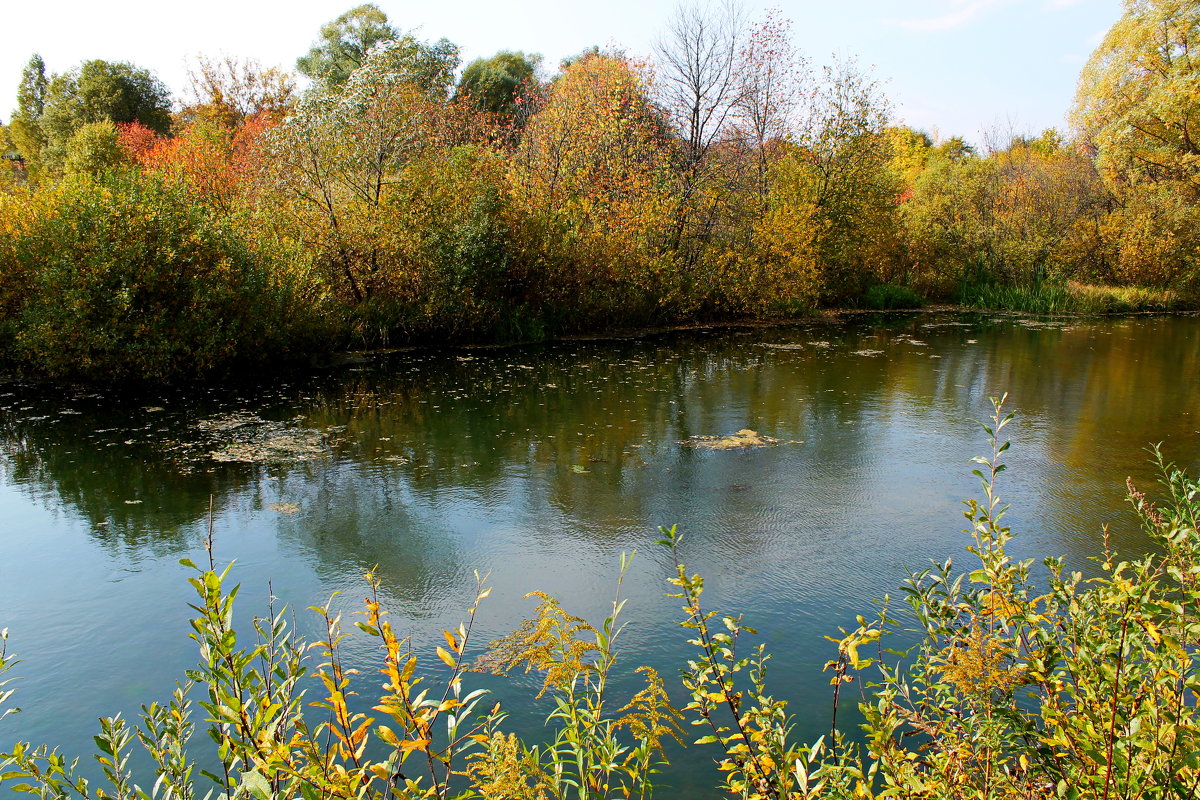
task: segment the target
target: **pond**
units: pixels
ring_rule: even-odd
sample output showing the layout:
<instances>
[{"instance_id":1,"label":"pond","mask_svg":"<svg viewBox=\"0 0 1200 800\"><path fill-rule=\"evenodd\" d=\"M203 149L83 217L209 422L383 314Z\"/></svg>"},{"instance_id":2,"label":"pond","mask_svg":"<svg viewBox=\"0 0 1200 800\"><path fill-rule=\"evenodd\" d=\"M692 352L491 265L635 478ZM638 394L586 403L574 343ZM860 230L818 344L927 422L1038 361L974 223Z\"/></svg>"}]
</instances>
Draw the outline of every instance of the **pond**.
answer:
<instances>
[{"instance_id":1,"label":"pond","mask_svg":"<svg viewBox=\"0 0 1200 800\"><path fill-rule=\"evenodd\" d=\"M803 740L827 731L832 697L821 665L833 655L831 635L929 560L966 559L961 501L979 491L968 460L988 447L976 423L990 412L988 396L1008 392L1013 445L1001 486L1019 555L1063 555L1073 567L1086 568L1108 524L1114 546L1131 553L1148 547L1124 501L1125 478L1149 489L1156 478L1145 447L1159 441L1168 457L1191 469L1200 464L1200 317L1041 319L942 312L853 316L786 326L677 331L625 339L573 340L529 346L379 354L339 368L264 382L131 397L11 381L0 385L0 617L21 657L17 715L0 723L0 742L28 739L60 745L67 754L91 752L97 717L118 712L135 719L140 703L165 699L197 657L187 623L191 596L179 558L202 559L210 509L218 562L234 561L242 622L263 611L271 594L296 610L296 625L311 636L319 627L309 607L329 600L351 620L366 592L362 573L375 566L395 626L429 654L470 605L478 570L494 589L480 613L474 651L516 626L535 606L523 594L537 588L559 597L568 610L599 622L609 608L621 553L637 550L627 583L620 670L653 664L679 697L677 670L688 653L677 600L666 599L671 555L655 545L659 525L679 525L687 567L705 575L709 607L744 614L774 657L768 683L792 705ZM521 675L506 682L479 676L510 708L514 730L537 737L547 708L532 702L538 677ZM712 796L711 753L692 747L661 778L685 797ZM378 682L371 642L363 635L347 645L364 695ZM703 447L695 437L729 435L752 431L761 446Z\"/></svg>"}]
</instances>

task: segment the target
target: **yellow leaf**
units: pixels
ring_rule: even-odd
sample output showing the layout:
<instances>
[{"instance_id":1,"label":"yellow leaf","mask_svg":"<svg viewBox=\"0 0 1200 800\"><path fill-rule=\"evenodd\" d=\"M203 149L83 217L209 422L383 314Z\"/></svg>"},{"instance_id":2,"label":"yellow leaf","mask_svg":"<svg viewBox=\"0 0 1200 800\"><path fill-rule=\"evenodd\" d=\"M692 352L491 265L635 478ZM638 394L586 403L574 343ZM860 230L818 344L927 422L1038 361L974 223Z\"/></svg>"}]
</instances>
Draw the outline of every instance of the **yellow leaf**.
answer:
<instances>
[{"instance_id":1,"label":"yellow leaf","mask_svg":"<svg viewBox=\"0 0 1200 800\"><path fill-rule=\"evenodd\" d=\"M442 661L452 668L456 666L453 656L444 648L439 646L436 649L437 654Z\"/></svg>"},{"instance_id":2,"label":"yellow leaf","mask_svg":"<svg viewBox=\"0 0 1200 800\"><path fill-rule=\"evenodd\" d=\"M400 743L400 748L406 751L417 750L424 751L432 741L429 739L419 739L417 740L406 740Z\"/></svg>"}]
</instances>

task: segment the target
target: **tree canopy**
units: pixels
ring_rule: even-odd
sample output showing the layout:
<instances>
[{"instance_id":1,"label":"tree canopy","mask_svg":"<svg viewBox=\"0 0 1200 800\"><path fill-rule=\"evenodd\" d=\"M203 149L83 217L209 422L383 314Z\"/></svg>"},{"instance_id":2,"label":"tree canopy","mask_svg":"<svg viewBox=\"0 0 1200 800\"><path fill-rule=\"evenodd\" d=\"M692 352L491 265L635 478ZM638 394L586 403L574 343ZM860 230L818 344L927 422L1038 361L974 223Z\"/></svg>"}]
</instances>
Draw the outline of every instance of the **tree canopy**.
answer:
<instances>
[{"instance_id":1,"label":"tree canopy","mask_svg":"<svg viewBox=\"0 0 1200 800\"><path fill-rule=\"evenodd\" d=\"M344 84L353 72L363 65L373 48L384 42L396 43L388 51L393 70L406 72L413 81L424 89L446 93L453 84L453 75L459 63L458 47L443 38L433 43L420 42L410 34L403 34L389 22L386 13L373 3L367 3L347 11L321 29L320 38L305 55L297 60L297 69L319 85L328 88L337 88Z\"/></svg>"},{"instance_id":2,"label":"tree canopy","mask_svg":"<svg viewBox=\"0 0 1200 800\"><path fill-rule=\"evenodd\" d=\"M473 61L464 70L458 83L456 97L468 97L479 107L507 119L514 119L521 94L537 83L536 72L541 62L541 55L528 55L522 52L501 51L492 57Z\"/></svg>"},{"instance_id":3,"label":"tree canopy","mask_svg":"<svg viewBox=\"0 0 1200 800\"><path fill-rule=\"evenodd\" d=\"M137 123L159 134L167 134L171 125L171 103L169 91L163 83L150 72L127 62L109 62L101 60L91 60L66 73L55 75L50 81L46 92L44 110L39 123L46 144L42 159L51 168L61 167L66 154L67 142L86 124L107 121L114 123Z\"/></svg>"},{"instance_id":4,"label":"tree canopy","mask_svg":"<svg viewBox=\"0 0 1200 800\"><path fill-rule=\"evenodd\" d=\"M1074 117L1079 130L1096 147L1099 166L1109 179L1119 184L1173 182L1193 195L1200 195L1200 6L1192 0L1125 0L1123 16L1110 30L1085 67L1080 78Z\"/></svg>"}]
</instances>

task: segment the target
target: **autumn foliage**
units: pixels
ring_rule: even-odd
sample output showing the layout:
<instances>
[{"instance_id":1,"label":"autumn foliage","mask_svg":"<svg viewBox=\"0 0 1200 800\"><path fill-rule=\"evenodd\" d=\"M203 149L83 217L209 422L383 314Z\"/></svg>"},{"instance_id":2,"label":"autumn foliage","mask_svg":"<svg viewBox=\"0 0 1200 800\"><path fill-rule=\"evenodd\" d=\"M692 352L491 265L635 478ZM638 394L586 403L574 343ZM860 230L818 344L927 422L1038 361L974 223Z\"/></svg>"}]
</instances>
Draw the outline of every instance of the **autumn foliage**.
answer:
<instances>
[{"instance_id":1,"label":"autumn foliage","mask_svg":"<svg viewBox=\"0 0 1200 800\"><path fill-rule=\"evenodd\" d=\"M1127 297L1163 296L1194 303L1200 274L1200 191L1196 179L1196 65L1179 55L1200 39L1195 10L1172 0L1133 0L1084 73L1073 133L993 134L980 150L955 137L942 141L895 123L879 82L849 59L817 69L792 44L791 24L775 11L752 23L736 5L680 7L650 61L596 48L569 61L547 80L538 57L508 51L473 64L455 92L449 86L458 49L448 42L424 43L391 27L375 6L355 8L324 29L318 51L336 60L336 79L321 79L301 94L287 73L234 57L198 59L184 103L166 127L161 84L131 65L88 61L87 74L116 79L149 122L85 95L96 83L49 74L36 56L26 69L8 146L19 153L4 200L13 210L0 234L0 284L19 285L37 264L10 254L37 248L25 239L61 209L98 191L133 199L151 196L130 187L155 186L189 203L203 225L236 232L260 268L314 288L331 348L461 338L524 338L604 327L797 314L822 305L871 305L882 287L903 287L931 299L1017 298L1020 293L1058 292L1082 308L1110 287L1128 288ZM87 118L68 112L75 107L101 109ZM10 314L2 324L16 330L24 324Z\"/></svg>"}]
</instances>

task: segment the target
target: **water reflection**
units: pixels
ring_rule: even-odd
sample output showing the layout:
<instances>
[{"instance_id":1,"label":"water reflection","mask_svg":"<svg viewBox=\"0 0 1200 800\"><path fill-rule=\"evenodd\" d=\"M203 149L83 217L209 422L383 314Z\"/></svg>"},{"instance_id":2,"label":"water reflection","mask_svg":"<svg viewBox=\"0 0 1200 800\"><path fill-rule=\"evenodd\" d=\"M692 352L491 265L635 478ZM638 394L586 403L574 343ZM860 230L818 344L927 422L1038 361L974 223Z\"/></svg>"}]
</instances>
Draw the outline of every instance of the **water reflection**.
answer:
<instances>
[{"instance_id":1,"label":"water reflection","mask_svg":"<svg viewBox=\"0 0 1200 800\"><path fill-rule=\"evenodd\" d=\"M966 461L985 446L972 420L987 415L987 395L1008 391L1019 416L1004 490L1022 553L1061 553L1078 566L1095 552L1101 524L1112 524L1116 545L1135 552L1147 544L1123 510L1122 485L1126 474L1147 485L1153 478L1142 447L1159 440L1172 458L1194 468L1199 460L1193 377L1200 367L1200 320L1184 316L1048 322L986 315L913 314L859 317L784 327L679 332L641 339L567 342L530 347L394 354L339 372L295 377L284 383L141 398L112 398L14 383L0 388L1 511L0 615L26 659L21 715L5 734L62 743L69 751L87 748L94 717L166 695L192 651L184 636L186 590L175 558L198 555L211 512L222 558L237 559L251 614L270 589L299 609L342 591L335 604L349 611L362 595L361 572L375 566L400 625L421 643L458 620L473 588L473 570L490 571L497 592L480 622L484 637L506 631L529 607L520 594L534 587L556 592L576 611L597 616L606 608L618 552L641 548L628 591L637 621L627 641L629 663L650 662L671 676L682 652L673 603L661 598L668 565L652 545L657 524L680 524L689 566L707 574L713 604L747 612L775 653L780 695L796 700L803 735L818 736L827 723L827 683L820 674L825 635L897 583L904 568L963 553L961 499L976 491ZM297 463L223 463L208 455L216 446L196 424L233 413L325 435L322 457ZM690 436L729 433L748 427L782 440L773 448L713 453L679 446ZM684 769L671 777L699 793L706 772Z\"/></svg>"}]
</instances>

